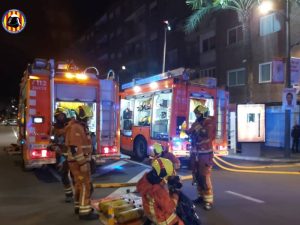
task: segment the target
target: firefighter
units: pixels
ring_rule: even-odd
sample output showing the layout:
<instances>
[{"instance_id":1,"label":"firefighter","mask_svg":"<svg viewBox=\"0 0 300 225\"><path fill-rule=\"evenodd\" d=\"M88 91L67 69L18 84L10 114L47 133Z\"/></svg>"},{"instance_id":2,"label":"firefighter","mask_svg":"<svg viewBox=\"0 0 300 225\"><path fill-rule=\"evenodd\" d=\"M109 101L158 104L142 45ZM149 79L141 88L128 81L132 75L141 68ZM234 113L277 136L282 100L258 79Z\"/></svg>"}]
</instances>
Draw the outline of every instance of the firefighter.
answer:
<instances>
[{"instance_id":1,"label":"firefighter","mask_svg":"<svg viewBox=\"0 0 300 225\"><path fill-rule=\"evenodd\" d=\"M204 209L209 210L212 208L213 200L213 189L211 181L211 172L213 164L213 148L212 143L215 135L215 131L214 127L213 118L208 116L208 108L202 105L198 105L194 110L196 121L192 125L186 132L191 138L192 142L191 161L192 170L194 179L193 182L197 184L198 198L193 203L204 203Z\"/></svg>"},{"instance_id":2,"label":"firefighter","mask_svg":"<svg viewBox=\"0 0 300 225\"><path fill-rule=\"evenodd\" d=\"M151 157L155 159L159 157L165 158L170 160L173 164L174 169L176 170L180 168L180 161L173 153L169 152L169 150L168 149L164 149L160 143L157 142L153 144L152 150L150 154Z\"/></svg>"},{"instance_id":3,"label":"firefighter","mask_svg":"<svg viewBox=\"0 0 300 225\"><path fill-rule=\"evenodd\" d=\"M172 162L170 160L163 158L155 158L152 163L152 170L144 175L138 182L137 186L137 190L141 195L145 214L149 220L156 224L173 225L184 225L180 218L176 214L176 208L178 200L178 194L174 193L170 195L166 186L166 179L170 176L174 175L174 170Z\"/></svg>"},{"instance_id":4,"label":"firefighter","mask_svg":"<svg viewBox=\"0 0 300 225\"><path fill-rule=\"evenodd\" d=\"M74 200L75 214L79 214L79 219L86 220L91 220L98 219L98 215L94 213L91 204L90 196L92 191L91 177L90 164L91 155L92 151L91 140L88 134L87 129L87 123L89 116L87 112L85 107L80 106L77 111L76 115L77 119L73 117L68 124L66 128L66 144L68 147L68 162L72 175L73 173L75 184L75 193Z\"/></svg>"},{"instance_id":5,"label":"firefighter","mask_svg":"<svg viewBox=\"0 0 300 225\"><path fill-rule=\"evenodd\" d=\"M72 190L71 181L69 177L69 173L70 171L67 160L67 148L65 144L65 126L66 126L68 122L67 113L65 109L61 108L57 108L56 112L55 113L55 118L56 122L53 126L52 134L54 138L52 148L55 148L56 151L57 165L60 170L62 178L62 182L64 187L65 197L65 202L69 203L73 201L73 192Z\"/></svg>"}]
</instances>

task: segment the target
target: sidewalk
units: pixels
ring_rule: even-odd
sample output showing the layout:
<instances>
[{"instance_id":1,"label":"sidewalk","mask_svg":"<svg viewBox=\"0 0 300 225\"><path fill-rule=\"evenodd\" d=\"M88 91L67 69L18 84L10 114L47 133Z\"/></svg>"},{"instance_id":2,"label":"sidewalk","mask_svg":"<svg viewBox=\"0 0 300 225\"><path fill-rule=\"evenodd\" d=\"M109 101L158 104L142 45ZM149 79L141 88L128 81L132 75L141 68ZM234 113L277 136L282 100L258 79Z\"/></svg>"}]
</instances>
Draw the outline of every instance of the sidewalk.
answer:
<instances>
[{"instance_id":1,"label":"sidewalk","mask_svg":"<svg viewBox=\"0 0 300 225\"><path fill-rule=\"evenodd\" d=\"M263 149L259 150L254 150L256 154L254 154L248 150L248 151L237 152L234 150L229 150L229 155L227 156L222 156L225 158L235 159L253 161L275 162L288 163L300 163L300 153L291 153L290 157L289 158L285 157L284 152L285 154L284 149L272 148L264 147Z\"/></svg>"}]
</instances>

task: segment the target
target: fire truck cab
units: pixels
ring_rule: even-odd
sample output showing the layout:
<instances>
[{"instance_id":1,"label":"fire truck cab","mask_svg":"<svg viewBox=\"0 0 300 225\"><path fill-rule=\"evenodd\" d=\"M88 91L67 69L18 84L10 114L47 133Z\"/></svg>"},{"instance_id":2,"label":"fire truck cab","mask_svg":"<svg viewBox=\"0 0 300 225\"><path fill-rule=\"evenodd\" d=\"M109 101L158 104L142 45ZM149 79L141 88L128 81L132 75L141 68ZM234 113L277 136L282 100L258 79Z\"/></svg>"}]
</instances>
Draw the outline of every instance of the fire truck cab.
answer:
<instances>
[{"instance_id":1,"label":"fire truck cab","mask_svg":"<svg viewBox=\"0 0 300 225\"><path fill-rule=\"evenodd\" d=\"M191 144L187 136L181 135L185 127L187 130L196 119L193 111L199 104L203 104L209 108L209 115L214 117L216 129L214 145L214 152L218 154L227 154L227 133L226 129L227 117L228 93L225 90L216 88L216 82L208 82L205 84L193 83L188 80L188 74L184 68L179 68L168 72L152 76L147 78L137 80L122 85L120 112L121 148L125 153L133 154L137 159L142 160L149 155L151 146L156 142L160 143L164 148L168 148L173 154L182 159L188 159L190 155Z\"/></svg>"},{"instance_id":2,"label":"fire truck cab","mask_svg":"<svg viewBox=\"0 0 300 225\"><path fill-rule=\"evenodd\" d=\"M82 73L77 67L65 62L55 62L52 60L35 59L33 63L28 66L24 73L20 86L19 113L19 142L21 146L23 158L24 169L36 168L46 164L54 164L56 160L55 152L50 150L48 147L51 141L51 132L54 121L54 113L57 108L66 108L70 117L74 116L76 110L80 105L90 109L91 115L88 124L90 133L92 138L93 152L96 158L100 160L107 159L120 159L119 142L119 123L117 119L119 110L118 84L112 79L99 79L97 75L92 73Z\"/></svg>"}]
</instances>

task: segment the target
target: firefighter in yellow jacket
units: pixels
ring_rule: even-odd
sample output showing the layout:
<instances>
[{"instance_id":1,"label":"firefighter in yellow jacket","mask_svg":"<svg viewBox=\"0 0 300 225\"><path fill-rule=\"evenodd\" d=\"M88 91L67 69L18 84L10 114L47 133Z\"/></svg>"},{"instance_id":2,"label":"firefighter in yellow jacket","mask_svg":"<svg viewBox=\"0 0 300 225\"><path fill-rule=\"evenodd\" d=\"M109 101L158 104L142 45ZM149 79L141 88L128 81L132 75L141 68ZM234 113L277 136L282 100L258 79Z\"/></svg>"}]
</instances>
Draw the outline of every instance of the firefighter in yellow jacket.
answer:
<instances>
[{"instance_id":1,"label":"firefighter in yellow jacket","mask_svg":"<svg viewBox=\"0 0 300 225\"><path fill-rule=\"evenodd\" d=\"M213 121L213 117L208 117L208 108L202 105L198 105L194 110L194 112L197 118L190 128L185 132L192 138L192 144L191 161L192 169L194 180L197 186L198 198L193 202L198 203L204 203L204 209L209 210L212 208L213 200L213 189L211 181L211 172L213 164L213 147L212 143L214 139L215 135L215 127Z\"/></svg>"},{"instance_id":2,"label":"firefighter in yellow jacket","mask_svg":"<svg viewBox=\"0 0 300 225\"><path fill-rule=\"evenodd\" d=\"M87 123L88 117L85 109L80 106L77 112L77 120L73 117L66 127L66 144L68 147L68 161L71 172L74 175L75 185L74 201L75 207L75 214L79 214L79 218L85 220L89 220L98 219L98 215L93 213L91 206L90 196L92 187L91 180L90 162L92 150L91 141L87 131Z\"/></svg>"}]
</instances>

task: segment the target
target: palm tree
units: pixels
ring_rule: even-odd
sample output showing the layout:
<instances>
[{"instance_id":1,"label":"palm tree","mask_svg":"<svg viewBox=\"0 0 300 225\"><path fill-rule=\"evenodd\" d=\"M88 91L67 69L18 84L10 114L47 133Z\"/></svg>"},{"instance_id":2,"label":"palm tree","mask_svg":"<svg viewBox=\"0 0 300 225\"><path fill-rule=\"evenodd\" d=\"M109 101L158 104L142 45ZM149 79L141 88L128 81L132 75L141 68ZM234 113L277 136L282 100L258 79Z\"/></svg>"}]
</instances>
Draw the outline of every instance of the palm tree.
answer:
<instances>
[{"instance_id":1,"label":"palm tree","mask_svg":"<svg viewBox=\"0 0 300 225\"><path fill-rule=\"evenodd\" d=\"M252 87L253 83L253 76L252 61L251 40L250 21L251 13L253 9L259 2L258 0L187 0L186 3L187 5L191 6L192 10L194 11L192 15L187 19L185 28L186 32L190 32L196 29L199 24L207 16L211 14L220 10L230 9L237 12L238 18L242 25L244 37L244 52L246 60L246 69L248 76L247 75L248 80L247 91L247 97L246 101L250 103L253 99Z\"/></svg>"}]
</instances>

